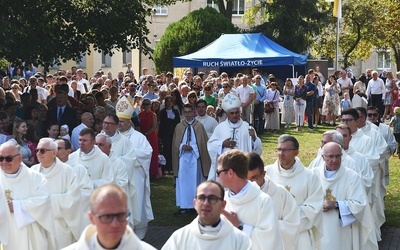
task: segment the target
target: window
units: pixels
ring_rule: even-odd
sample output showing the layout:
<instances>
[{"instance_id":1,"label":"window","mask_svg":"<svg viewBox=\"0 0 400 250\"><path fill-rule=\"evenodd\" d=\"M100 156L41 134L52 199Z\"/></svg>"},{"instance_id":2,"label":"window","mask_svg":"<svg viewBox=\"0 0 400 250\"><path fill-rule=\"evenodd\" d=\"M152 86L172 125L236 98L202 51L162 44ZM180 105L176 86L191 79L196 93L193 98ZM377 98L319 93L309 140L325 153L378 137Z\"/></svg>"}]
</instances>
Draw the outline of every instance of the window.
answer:
<instances>
[{"instance_id":1,"label":"window","mask_svg":"<svg viewBox=\"0 0 400 250\"><path fill-rule=\"evenodd\" d=\"M83 54L81 59L76 61L76 66L79 68L86 68L86 54Z\"/></svg>"},{"instance_id":2,"label":"window","mask_svg":"<svg viewBox=\"0 0 400 250\"><path fill-rule=\"evenodd\" d=\"M235 15L242 15L244 14L245 4L245 0L234 0L233 3L233 7L232 14Z\"/></svg>"},{"instance_id":3,"label":"window","mask_svg":"<svg viewBox=\"0 0 400 250\"><path fill-rule=\"evenodd\" d=\"M387 69L391 68L391 59L390 50L380 49L378 49L377 52L378 59L377 60L377 68L380 69Z\"/></svg>"},{"instance_id":4,"label":"window","mask_svg":"<svg viewBox=\"0 0 400 250\"><path fill-rule=\"evenodd\" d=\"M153 6L153 10L154 10L156 15L168 15L168 7L166 6Z\"/></svg>"},{"instance_id":5,"label":"window","mask_svg":"<svg viewBox=\"0 0 400 250\"><path fill-rule=\"evenodd\" d=\"M127 51L123 51L122 58L122 64L124 65L128 65L126 64L132 62L132 51L128 52Z\"/></svg>"},{"instance_id":6,"label":"window","mask_svg":"<svg viewBox=\"0 0 400 250\"><path fill-rule=\"evenodd\" d=\"M102 53L102 61L101 63L103 67L111 67L111 57L108 53L106 54Z\"/></svg>"},{"instance_id":7,"label":"window","mask_svg":"<svg viewBox=\"0 0 400 250\"><path fill-rule=\"evenodd\" d=\"M217 4L212 0L207 0L207 3L206 3L208 7L211 7L219 11L219 8Z\"/></svg>"}]
</instances>

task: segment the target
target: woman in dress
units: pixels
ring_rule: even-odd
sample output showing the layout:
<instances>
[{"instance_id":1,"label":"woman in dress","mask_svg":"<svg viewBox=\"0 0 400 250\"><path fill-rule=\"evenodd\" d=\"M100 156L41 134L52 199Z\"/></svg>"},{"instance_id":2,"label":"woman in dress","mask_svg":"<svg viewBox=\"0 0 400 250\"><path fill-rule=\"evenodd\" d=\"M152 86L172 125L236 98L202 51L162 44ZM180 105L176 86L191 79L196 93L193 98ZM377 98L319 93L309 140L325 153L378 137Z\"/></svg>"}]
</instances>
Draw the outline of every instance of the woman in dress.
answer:
<instances>
[{"instance_id":1,"label":"woman in dress","mask_svg":"<svg viewBox=\"0 0 400 250\"><path fill-rule=\"evenodd\" d=\"M393 96L393 92L397 92L398 88L392 72L388 71L386 75L387 77L385 85L386 93L384 102L385 108L383 116L385 118L388 120L393 116L393 113L392 106L394 102Z\"/></svg>"},{"instance_id":2,"label":"woman in dress","mask_svg":"<svg viewBox=\"0 0 400 250\"><path fill-rule=\"evenodd\" d=\"M174 131L176 126L180 121L180 115L178 111L173 106L173 98L170 96L166 96L164 101L165 107L160 112L160 118L159 137L162 143L162 153L166 160L166 164L163 168L164 174L173 174L172 167L172 142Z\"/></svg>"},{"instance_id":3,"label":"woman in dress","mask_svg":"<svg viewBox=\"0 0 400 250\"><path fill-rule=\"evenodd\" d=\"M227 119L227 115L221 106L223 98L228 94L233 92L232 91L230 83L227 81L223 81L222 84L222 88L218 93L218 104L216 110L216 115L218 118L219 124Z\"/></svg>"},{"instance_id":4,"label":"woman in dress","mask_svg":"<svg viewBox=\"0 0 400 250\"><path fill-rule=\"evenodd\" d=\"M322 108L322 100L323 92L322 85L320 81L320 79L318 75L315 75L313 79L313 83L316 87L317 91L314 94L314 99L312 112L313 120L313 127L317 127L318 123L319 125L320 117L320 108Z\"/></svg>"},{"instance_id":5,"label":"woman in dress","mask_svg":"<svg viewBox=\"0 0 400 250\"><path fill-rule=\"evenodd\" d=\"M282 122L286 122L285 128L290 128L290 124L294 122L295 122L294 105L293 98L295 89L291 79L287 77L285 84L284 89L283 87L284 100L282 112Z\"/></svg>"},{"instance_id":6,"label":"woman in dress","mask_svg":"<svg viewBox=\"0 0 400 250\"><path fill-rule=\"evenodd\" d=\"M362 74L358 79L356 83L355 83L353 87L353 91L354 95L351 102L352 102L352 106L353 108L362 107L367 107L367 102L366 104L363 100L363 98L367 99L366 92L367 87L366 86L365 82L366 78L364 74Z\"/></svg>"},{"instance_id":7,"label":"woman in dress","mask_svg":"<svg viewBox=\"0 0 400 250\"><path fill-rule=\"evenodd\" d=\"M29 148L27 141L25 137L27 135L28 129L27 123L23 120L17 117L16 117L13 124L13 132L12 139L9 140L17 143L20 147L20 152L22 156L23 162L23 163L29 167L30 167L36 163L32 152Z\"/></svg>"},{"instance_id":8,"label":"woman in dress","mask_svg":"<svg viewBox=\"0 0 400 250\"><path fill-rule=\"evenodd\" d=\"M157 179L161 177L159 169L158 158L158 137L156 129L157 127L157 117L155 113L151 109L151 101L148 99L144 99L142 103L142 110L139 114L139 118L141 122L140 128L141 132L145 135L150 144L153 149L150 166L150 174L151 178L155 178Z\"/></svg>"},{"instance_id":9,"label":"woman in dress","mask_svg":"<svg viewBox=\"0 0 400 250\"><path fill-rule=\"evenodd\" d=\"M280 93L278 89L277 91L277 83L275 82L271 82L270 87L267 91L266 96L267 96L265 101L266 105L271 104L274 106L274 111L270 113L266 113L265 116L265 129L273 133L276 133L280 127L279 114L279 103Z\"/></svg>"},{"instance_id":10,"label":"woman in dress","mask_svg":"<svg viewBox=\"0 0 400 250\"><path fill-rule=\"evenodd\" d=\"M336 117L339 115L340 107L340 101L339 94L341 91L341 89L339 85L336 81L336 77L334 75L330 75L328 81L325 86L325 96L322 109L322 114L327 116L326 117L326 121L327 121L329 125L335 126Z\"/></svg>"},{"instance_id":11,"label":"woman in dress","mask_svg":"<svg viewBox=\"0 0 400 250\"><path fill-rule=\"evenodd\" d=\"M306 106L306 102L307 88L304 84L304 76L300 75L298 78L298 83L295 87L294 98L294 109L295 113L296 131L301 131L304 123L304 114Z\"/></svg>"}]
</instances>

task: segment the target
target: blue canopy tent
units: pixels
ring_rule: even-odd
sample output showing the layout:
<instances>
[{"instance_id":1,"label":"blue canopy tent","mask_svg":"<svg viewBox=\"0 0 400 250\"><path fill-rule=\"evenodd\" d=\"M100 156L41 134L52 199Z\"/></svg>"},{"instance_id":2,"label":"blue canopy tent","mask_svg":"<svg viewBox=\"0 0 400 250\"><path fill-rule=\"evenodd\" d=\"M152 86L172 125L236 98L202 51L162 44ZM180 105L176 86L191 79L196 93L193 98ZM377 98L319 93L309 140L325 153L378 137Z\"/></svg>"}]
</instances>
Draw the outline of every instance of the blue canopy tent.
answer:
<instances>
[{"instance_id":1,"label":"blue canopy tent","mask_svg":"<svg viewBox=\"0 0 400 250\"><path fill-rule=\"evenodd\" d=\"M230 67L257 67L278 66L285 65L292 66L292 72L294 77L294 65L307 65L307 56L295 53L279 45L260 33L253 33L251 34L223 34L217 39L198 51L187 55L173 58L173 67L180 67L203 68L212 68L221 67L225 68Z\"/></svg>"}]
</instances>

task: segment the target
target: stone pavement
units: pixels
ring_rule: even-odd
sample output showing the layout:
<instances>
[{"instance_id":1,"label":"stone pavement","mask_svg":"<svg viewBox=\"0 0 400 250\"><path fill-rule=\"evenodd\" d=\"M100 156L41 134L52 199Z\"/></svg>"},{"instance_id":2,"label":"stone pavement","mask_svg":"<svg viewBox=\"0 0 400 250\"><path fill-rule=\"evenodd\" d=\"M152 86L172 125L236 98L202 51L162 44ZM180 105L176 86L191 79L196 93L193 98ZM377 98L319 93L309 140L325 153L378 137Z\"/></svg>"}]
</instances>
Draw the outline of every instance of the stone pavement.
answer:
<instances>
[{"instance_id":1,"label":"stone pavement","mask_svg":"<svg viewBox=\"0 0 400 250\"><path fill-rule=\"evenodd\" d=\"M149 226L148 231L144 240L148 243L154 246L155 248L160 249L168 239L173 232L182 226ZM382 230L382 240L379 244L379 250L400 250L400 228L382 227L381 232Z\"/></svg>"}]
</instances>

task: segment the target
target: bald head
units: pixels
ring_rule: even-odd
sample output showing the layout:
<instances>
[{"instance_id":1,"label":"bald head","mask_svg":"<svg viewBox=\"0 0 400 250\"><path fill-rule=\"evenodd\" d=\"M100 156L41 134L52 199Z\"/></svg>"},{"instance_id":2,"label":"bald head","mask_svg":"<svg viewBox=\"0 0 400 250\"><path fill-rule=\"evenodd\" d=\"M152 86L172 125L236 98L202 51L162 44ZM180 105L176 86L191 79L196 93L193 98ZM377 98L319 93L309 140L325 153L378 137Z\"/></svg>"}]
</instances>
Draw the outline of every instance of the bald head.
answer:
<instances>
[{"instance_id":1,"label":"bald head","mask_svg":"<svg viewBox=\"0 0 400 250\"><path fill-rule=\"evenodd\" d=\"M114 184L106 184L94 190L90 198L89 205L90 203L90 210L96 212L99 207L107 200L112 199L117 199L123 202L125 205L124 209L127 210L127 196L124 190L120 187Z\"/></svg>"},{"instance_id":2,"label":"bald head","mask_svg":"<svg viewBox=\"0 0 400 250\"><path fill-rule=\"evenodd\" d=\"M86 125L87 127L91 127L93 126L94 120L93 116L90 112L86 112L81 115L81 119L82 123Z\"/></svg>"}]
</instances>

